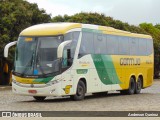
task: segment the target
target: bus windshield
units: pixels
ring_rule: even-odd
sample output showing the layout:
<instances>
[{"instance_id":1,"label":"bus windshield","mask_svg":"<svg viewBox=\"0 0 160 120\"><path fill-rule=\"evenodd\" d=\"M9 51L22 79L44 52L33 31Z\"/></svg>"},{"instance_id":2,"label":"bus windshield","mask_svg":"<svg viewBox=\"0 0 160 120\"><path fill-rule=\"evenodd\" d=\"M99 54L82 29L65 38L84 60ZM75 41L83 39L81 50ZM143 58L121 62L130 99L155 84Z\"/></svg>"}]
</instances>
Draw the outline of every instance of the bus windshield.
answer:
<instances>
[{"instance_id":1,"label":"bus windshield","mask_svg":"<svg viewBox=\"0 0 160 120\"><path fill-rule=\"evenodd\" d=\"M16 50L15 63L15 65L14 72L17 73L24 75L34 76L35 75L45 75L53 73L58 72L60 67L59 66L59 61L57 58L57 49L59 45L63 42L63 37L61 36L58 36L54 37L19 37Z\"/></svg>"}]
</instances>

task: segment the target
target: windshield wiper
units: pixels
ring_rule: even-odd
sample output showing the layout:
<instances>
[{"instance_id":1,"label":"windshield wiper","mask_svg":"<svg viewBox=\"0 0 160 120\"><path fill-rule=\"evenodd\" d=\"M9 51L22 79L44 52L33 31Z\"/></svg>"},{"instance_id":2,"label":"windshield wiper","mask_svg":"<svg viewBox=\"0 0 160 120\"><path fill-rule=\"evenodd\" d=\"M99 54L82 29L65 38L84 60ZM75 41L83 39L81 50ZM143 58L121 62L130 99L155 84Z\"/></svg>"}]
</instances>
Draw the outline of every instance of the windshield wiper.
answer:
<instances>
[{"instance_id":1,"label":"windshield wiper","mask_svg":"<svg viewBox=\"0 0 160 120\"><path fill-rule=\"evenodd\" d=\"M42 73L43 78L44 77L46 77L46 73L45 75L43 68L42 69L39 57L39 54L37 54L37 61L36 65L38 62L39 66L40 69Z\"/></svg>"},{"instance_id":2,"label":"windshield wiper","mask_svg":"<svg viewBox=\"0 0 160 120\"><path fill-rule=\"evenodd\" d=\"M28 67L32 66L33 62L34 51L31 58L29 61L25 67L26 67L22 73L22 76L24 76L26 71L28 70Z\"/></svg>"}]
</instances>

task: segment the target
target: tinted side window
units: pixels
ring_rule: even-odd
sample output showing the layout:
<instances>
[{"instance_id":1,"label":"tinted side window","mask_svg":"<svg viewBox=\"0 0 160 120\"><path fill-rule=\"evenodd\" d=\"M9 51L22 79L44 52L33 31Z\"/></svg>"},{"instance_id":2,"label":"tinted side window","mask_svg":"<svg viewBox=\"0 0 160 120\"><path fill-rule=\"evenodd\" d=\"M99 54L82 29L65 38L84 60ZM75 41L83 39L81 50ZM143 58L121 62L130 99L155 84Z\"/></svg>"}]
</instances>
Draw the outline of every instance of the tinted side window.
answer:
<instances>
[{"instance_id":1,"label":"tinted side window","mask_svg":"<svg viewBox=\"0 0 160 120\"><path fill-rule=\"evenodd\" d=\"M117 36L109 35L107 35L107 54L118 54L119 53L118 50L119 52L118 47L118 40Z\"/></svg>"},{"instance_id":2,"label":"tinted side window","mask_svg":"<svg viewBox=\"0 0 160 120\"><path fill-rule=\"evenodd\" d=\"M130 55L137 55L138 53L138 46L139 42L138 44L138 39L133 37L134 38L130 37L129 39L129 43Z\"/></svg>"},{"instance_id":3,"label":"tinted side window","mask_svg":"<svg viewBox=\"0 0 160 120\"><path fill-rule=\"evenodd\" d=\"M77 45L79 37L80 32L76 31L78 32L73 32L72 36L71 49L71 56L73 59Z\"/></svg>"},{"instance_id":4,"label":"tinted side window","mask_svg":"<svg viewBox=\"0 0 160 120\"><path fill-rule=\"evenodd\" d=\"M128 37L126 37L118 36L119 42L119 54L124 55L130 54L129 53L129 48Z\"/></svg>"},{"instance_id":5,"label":"tinted side window","mask_svg":"<svg viewBox=\"0 0 160 120\"><path fill-rule=\"evenodd\" d=\"M146 55L147 53L147 43L146 39L140 38L139 39L139 47L138 52L139 54L137 55Z\"/></svg>"},{"instance_id":6,"label":"tinted side window","mask_svg":"<svg viewBox=\"0 0 160 120\"><path fill-rule=\"evenodd\" d=\"M72 33L74 32L70 32L64 35L64 41L71 40L72 40Z\"/></svg>"},{"instance_id":7,"label":"tinted side window","mask_svg":"<svg viewBox=\"0 0 160 120\"><path fill-rule=\"evenodd\" d=\"M98 33L96 34L94 34L94 44L95 54L106 54L106 40L105 35Z\"/></svg>"},{"instance_id":8,"label":"tinted side window","mask_svg":"<svg viewBox=\"0 0 160 120\"><path fill-rule=\"evenodd\" d=\"M65 68L72 65L73 59L75 54L76 48L77 45L80 32L76 31L75 32L71 32L66 34L64 37L64 41L68 40L72 40L72 42L66 45L63 50L63 58L62 67ZM68 53L70 50L70 56Z\"/></svg>"},{"instance_id":9,"label":"tinted side window","mask_svg":"<svg viewBox=\"0 0 160 120\"><path fill-rule=\"evenodd\" d=\"M87 54L94 54L94 45L93 41L94 37L93 39L93 33L87 32L83 32L82 34L82 38L79 52L79 57L80 57Z\"/></svg>"},{"instance_id":10,"label":"tinted side window","mask_svg":"<svg viewBox=\"0 0 160 120\"><path fill-rule=\"evenodd\" d=\"M76 47L77 45L80 32L78 31L74 31L76 32L71 32L64 35L64 41L71 40L72 40L71 44L67 45L66 48L71 50L71 58L73 58L75 53Z\"/></svg>"},{"instance_id":11,"label":"tinted side window","mask_svg":"<svg viewBox=\"0 0 160 120\"><path fill-rule=\"evenodd\" d=\"M151 39L146 39L147 43L147 55L149 55L153 53L153 40Z\"/></svg>"}]
</instances>

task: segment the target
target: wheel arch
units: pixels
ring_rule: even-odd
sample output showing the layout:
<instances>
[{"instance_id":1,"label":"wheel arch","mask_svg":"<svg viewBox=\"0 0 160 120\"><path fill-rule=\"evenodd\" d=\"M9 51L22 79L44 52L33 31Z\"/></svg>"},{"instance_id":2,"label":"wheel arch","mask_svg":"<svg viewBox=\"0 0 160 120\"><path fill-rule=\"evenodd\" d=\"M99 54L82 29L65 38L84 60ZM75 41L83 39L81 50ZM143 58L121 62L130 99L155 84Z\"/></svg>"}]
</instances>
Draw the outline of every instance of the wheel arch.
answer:
<instances>
[{"instance_id":1,"label":"wheel arch","mask_svg":"<svg viewBox=\"0 0 160 120\"><path fill-rule=\"evenodd\" d=\"M141 74L137 77L140 78L142 81L142 87L141 85L142 89L144 84L144 79L142 74Z\"/></svg>"},{"instance_id":2,"label":"wheel arch","mask_svg":"<svg viewBox=\"0 0 160 120\"><path fill-rule=\"evenodd\" d=\"M81 81L85 84L86 90L85 92L87 92L87 82L85 78L83 77L81 78L80 78L78 82Z\"/></svg>"},{"instance_id":3,"label":"wheel arch","mask_svg":"<svg viewBox=\"0 0 160 120\"><path fill-rule=\"evenodd\" d=\"M133 74L129 77L131 78L129 79L134 78L135 84L136 82L136 75Z\"/></svg>"}]
</instances>

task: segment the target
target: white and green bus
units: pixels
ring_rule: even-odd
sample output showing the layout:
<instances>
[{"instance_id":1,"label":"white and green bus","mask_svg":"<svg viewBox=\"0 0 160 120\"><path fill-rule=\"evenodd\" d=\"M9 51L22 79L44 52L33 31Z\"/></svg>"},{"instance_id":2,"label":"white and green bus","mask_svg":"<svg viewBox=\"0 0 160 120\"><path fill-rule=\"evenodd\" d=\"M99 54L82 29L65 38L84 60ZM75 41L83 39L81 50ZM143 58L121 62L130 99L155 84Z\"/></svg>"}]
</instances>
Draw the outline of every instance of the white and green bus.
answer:
<instances>
[{"instance_id":1,"label":"white and green bus","mask_svg":"<svg viewBox=\"0 0 160 120\"><path fill-rule=\"evenodd\" d=\"M44 100L48 96L71 96L72 99L76 100L80 100L84 99L86 93L102 93L113 90L117 90L124 94L136 94L140 93L141 89L151 86L153 81L153 67L154 61L153 42L152 37L148 35L138 34L128 32L119 30L109 27L95 25L75 23L48 23L46 24L34 25L22 31L19 36L18 41L10 43L5 47L4 54L6 58L8 55L8 50L10 46L17 44L15 55L15 63L12 75L12 89L15 94L33 96L37 100Z\"/></svg>"}]
</instances>

